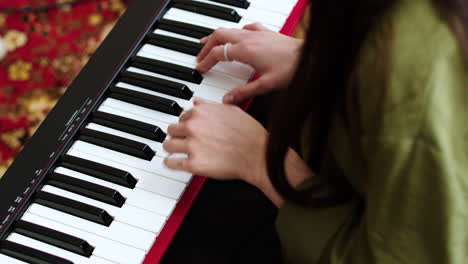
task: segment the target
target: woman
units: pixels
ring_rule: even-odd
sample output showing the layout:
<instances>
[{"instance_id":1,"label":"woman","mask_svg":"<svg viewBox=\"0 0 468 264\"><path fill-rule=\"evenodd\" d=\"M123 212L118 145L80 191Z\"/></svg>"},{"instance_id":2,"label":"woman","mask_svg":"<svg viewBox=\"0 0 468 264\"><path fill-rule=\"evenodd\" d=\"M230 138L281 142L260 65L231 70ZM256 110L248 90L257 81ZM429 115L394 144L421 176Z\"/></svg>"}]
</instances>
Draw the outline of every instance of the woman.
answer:
<instances>
[{"instance_id":1,"label":"woman","mask_svg":"<svg viewBox=\"0 0 468 264\"><path fill-rule=\"evenodd\" d=\"M199 55L198 71L205 72L226 58L224 52L227 48L228 58L252 65L262 76L257 81L232 91L224 97L225 106L198 101L195 107L181 116L180 123L169 126L168 132L171 138L163 144L168 153L188 153L188 158L171 157L165 160L168 167L218 179L240 179L257 187L279 208L278 229L288 263L311 263L320 257L320 263L466 263L468 248L468 174L468 104L464 103L468 95L468 3L464 0L366 0L344 1L314 0L308 36L304 43L269 31L259 25L249 25L244 30L221 29L201 41L206 45ZM256 95L279 90L283 91L272 115L272 124L269 131L233 105Z\"/></svg>"}]
</instances>

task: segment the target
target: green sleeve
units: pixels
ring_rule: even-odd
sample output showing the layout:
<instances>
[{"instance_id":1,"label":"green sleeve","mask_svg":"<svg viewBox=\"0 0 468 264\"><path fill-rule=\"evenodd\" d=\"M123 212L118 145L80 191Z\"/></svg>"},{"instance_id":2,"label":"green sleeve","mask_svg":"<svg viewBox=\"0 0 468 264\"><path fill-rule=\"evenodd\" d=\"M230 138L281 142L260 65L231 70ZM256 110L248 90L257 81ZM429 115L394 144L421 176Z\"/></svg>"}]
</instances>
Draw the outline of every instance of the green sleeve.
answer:
<instances>
[{"instance_id":1,"label":"green sleeve","mask_svg":"<svg viewBox=\"0 0 468 264\"><path fill-rule=\"evenodd\" d=\"M362 212L340 230L329 249L326 262L354 264L361 263L466 263L468 257L468 68L458 43L447 25L441 21L427 0L404 1L392 21L392 59L384 77L375 72L375 62L379 55L379 49L368 48L363 56L358 74L362 84L358 93L361 132L360 141L365 166L359 175L354 174L350 180L361 189L366 204ZM384 78L386 86L379 85Z\"/></svg>"}]
</instances>

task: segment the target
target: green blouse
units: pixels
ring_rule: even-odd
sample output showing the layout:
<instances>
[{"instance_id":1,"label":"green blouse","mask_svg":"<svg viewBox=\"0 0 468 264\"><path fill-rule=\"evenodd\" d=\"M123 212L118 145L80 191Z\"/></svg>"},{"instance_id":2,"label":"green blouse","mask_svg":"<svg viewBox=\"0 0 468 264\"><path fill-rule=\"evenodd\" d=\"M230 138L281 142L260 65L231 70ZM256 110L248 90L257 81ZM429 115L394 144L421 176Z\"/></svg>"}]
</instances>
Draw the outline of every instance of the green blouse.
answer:
<instances>
[{"instance_id":1,"label":"green blouse","mask_svg":"<svg viewBox=\"0 0 468 264\"><path fill-rule=\"evenodd\" d=\"M382 20L366 42L357 65L352 83L358 85L350 85L346 113L342 115L337 115L331 135L331 151L339 168L359 194L359 198L341 207L320 210L299 207L287 202L280 210L277 225L285 252L287 263L314 263L320 258L319 263L348 264L385 263L438 263L468 263L468 63L464 60L462 50L448 25L441 19L429 0L401 0Z\"/></svg>"}]
</instances>

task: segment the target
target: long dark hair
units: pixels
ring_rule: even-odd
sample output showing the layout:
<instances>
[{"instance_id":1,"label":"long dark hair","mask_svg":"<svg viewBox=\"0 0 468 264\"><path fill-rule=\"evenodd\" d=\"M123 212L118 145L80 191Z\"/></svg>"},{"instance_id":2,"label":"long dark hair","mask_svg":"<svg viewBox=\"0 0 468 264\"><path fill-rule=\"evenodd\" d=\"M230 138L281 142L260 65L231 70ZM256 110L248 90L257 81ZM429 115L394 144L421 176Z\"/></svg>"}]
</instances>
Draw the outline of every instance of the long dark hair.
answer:
<instances>
[{"instance_id":1,"label":"long dark hair","mask_svg":"<svg viewBox=\"0 0 468 264\"><path fill-rule=\"evenodd\" d=\"M311 0L311 11L309 25L301 59L289 89L283 95L273 111L274 121L270 128L271 134L267 148L267 169L273 185L284 198L300 203L305 203L315 207L323 207L332 206L347 200L352 193L352 189L343 176L328 173L324 173L324 167L330 156L327 151L328 137L330 133L332 117L344 100L346 88L348 84L361 47L369 33L387 11L399 1L397 0L359 0L349 1ZM312 143L309 147L308 151L310 158L307 163L321 183L311 188L300 191L290 185L286 178L284 160L289 147L296 145L306 120L313 129L310 136ZM452 28L460 43L468 58L467 36L468 30L468 1L462 0L431 0ZM310 198L311 194L318 193L333 186L334 192L326 192L331 195Z\"/></svg>"}]
</instances>

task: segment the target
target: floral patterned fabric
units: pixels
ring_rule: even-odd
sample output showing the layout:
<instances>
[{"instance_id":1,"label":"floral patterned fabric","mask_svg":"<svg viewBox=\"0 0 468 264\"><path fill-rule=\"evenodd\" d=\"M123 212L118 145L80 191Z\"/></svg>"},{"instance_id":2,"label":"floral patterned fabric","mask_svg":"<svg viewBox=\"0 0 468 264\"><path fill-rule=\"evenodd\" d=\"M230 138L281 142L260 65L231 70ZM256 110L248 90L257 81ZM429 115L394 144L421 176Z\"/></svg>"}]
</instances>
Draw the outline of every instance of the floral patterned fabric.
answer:
<instances>
[{"instance_id":1,"label":"floral patterned fabric","mask_svg":"<svg viewBox=\"0 0 468 264\"><path fill-rule=\"evenodd\" d=\"M65 5L40 11L33 11L9 13L4 10L8 8L39 7L48 5L65 4L71 0L0 0L0 177L2 176L24 144L28 140L80 70L84 65L124 11L125 7L123 0L82 0L73 5Z\"/></svg>"}]
</instances>

